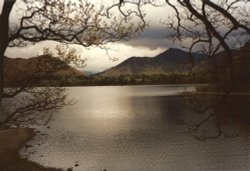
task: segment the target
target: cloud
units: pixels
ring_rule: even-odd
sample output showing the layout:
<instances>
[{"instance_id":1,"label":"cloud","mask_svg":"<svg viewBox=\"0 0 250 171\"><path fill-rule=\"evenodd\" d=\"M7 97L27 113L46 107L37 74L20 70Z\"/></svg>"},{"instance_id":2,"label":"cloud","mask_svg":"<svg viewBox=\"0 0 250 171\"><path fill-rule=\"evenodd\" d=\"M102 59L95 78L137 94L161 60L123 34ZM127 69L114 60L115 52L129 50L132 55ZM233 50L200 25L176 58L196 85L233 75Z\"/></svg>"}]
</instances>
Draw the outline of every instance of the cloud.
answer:
<instances>
[{"instance_id":1,"label":"cloud","mask_svg":"<svg viewBox=\"0 0 250 171\"><path fill-rule=\"evenodd\" d=\"M155 26L147 28L139 37L134 38L127 41L122 41L123 44L133 47L143 48L147 48L153 50L160 48L168 48L175 47L177 48L186 47L188 48L193 40L192 34L191 36L190 33L182 32L182 41L180 42L176 39L175 43L173 40L168 38L168 36L170 36L172 31L168 30L167 28L162 25L157 25L159 26ZM226 40L227 43L232 47L238 46L241 41L243 44L249 40L249 37L246 32L240 29L238 29L229 34ZM221 26L218 30L222 35L226 33L229 30L223 26ZM196 30L201 32L205 32L204 31L202 27L193 28ZM195 50L199 50L200 46L193 49Z\"/></svg>"},{"instance_id":2,"label":"cloud","mask_svg":"<svg viewBox=\"0 0 250 171\"><path fill-rule=\"evenodd\" d=\"M168 31L166 28L162 27L151 27L149 28L148 28L138 37L131 39L127 41L122 41L123 44L134 47L140 47L147 48L153 50L160 48L167 48L173 46L173 41L167 38L168 32Z\"/></svg>"}]
</instances>

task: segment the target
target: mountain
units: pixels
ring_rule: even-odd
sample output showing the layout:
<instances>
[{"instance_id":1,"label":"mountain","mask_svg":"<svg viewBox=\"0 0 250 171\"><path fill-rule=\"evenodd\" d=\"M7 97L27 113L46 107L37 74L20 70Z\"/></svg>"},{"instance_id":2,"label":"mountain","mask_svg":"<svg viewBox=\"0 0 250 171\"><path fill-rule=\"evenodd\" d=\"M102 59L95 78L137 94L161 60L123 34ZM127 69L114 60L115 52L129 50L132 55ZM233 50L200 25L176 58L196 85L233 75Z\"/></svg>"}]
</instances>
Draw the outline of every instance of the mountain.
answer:
<instances>
[{"instance_id":1,"label":"mountain","mask_svg":"<svg viewBox=\"0 0 250 171\"><path fill-rule=\"evenodd\" d=\"M171 48L166 51L154 57L132 57L124 61L118 65L103 72L98 74L98 75L103 76L109 76L130 75L136 75L147 74L145 75L161 74L176 73L183 74L189 71L191 66L192 66L192 60L195 65L196 65L201 62L204 58L205 56L201 54L197 53L193 53L191 58L189 54L189 53L181 50L179 49Z\"/></svg>"},{"instance_id":2,"label":"mountain","mask_svg":"<svg viewBox=\"0 0 250 171\"><path fill-rule=\"evenodd\" d=\"M30 80L36 78L36 79L40 78L44 79L51 78L67 77L76 76L84 76L86 75L82 72L70 66L66 63L57 58L52 57L44 55L40 56L27 59L19 58L11 58L5 57L4 60L4 68L5 82L20 82L23 80Z\"/></svg>"}]
</instances>

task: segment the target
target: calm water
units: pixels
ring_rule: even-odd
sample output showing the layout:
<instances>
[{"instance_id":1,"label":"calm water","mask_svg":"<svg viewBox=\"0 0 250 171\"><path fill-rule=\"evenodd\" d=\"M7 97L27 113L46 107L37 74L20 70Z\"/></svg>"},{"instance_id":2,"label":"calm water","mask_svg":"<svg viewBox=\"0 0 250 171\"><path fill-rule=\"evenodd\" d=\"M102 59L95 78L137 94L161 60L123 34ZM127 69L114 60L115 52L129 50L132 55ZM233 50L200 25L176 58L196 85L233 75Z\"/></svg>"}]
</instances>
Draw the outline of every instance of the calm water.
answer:
<instances>
[{"instance_id":1,"label":"calm water","mask_svg":"<svg viewBox=\"0 0 250 171\"><path fill-rule=\"evenodd\" d=\"M74 97L77 102L75 105L66 107L59 113L55 114L52 121L49 123L50 128L39 128L41 132L31 143L34 147L27 151L23 149L23 155L29 155L29 159L47 166L65 168L74 167L74 171L100 171L105 168L108 171L155 171L178 170L246 170L250 169L249 144L244 137L239 137L234 139L214 140L201 141L194 138L192 132L190 133L185 125L177 124L176 120L192 118L196 115L186 108L183 98L176 95L183 91L193 91L195 87L189 86L113 86L107 87L103 87L78 87L69 89L70 97ZM73 166L78 163L80 166Z\"/></svg>"}]
</instances>

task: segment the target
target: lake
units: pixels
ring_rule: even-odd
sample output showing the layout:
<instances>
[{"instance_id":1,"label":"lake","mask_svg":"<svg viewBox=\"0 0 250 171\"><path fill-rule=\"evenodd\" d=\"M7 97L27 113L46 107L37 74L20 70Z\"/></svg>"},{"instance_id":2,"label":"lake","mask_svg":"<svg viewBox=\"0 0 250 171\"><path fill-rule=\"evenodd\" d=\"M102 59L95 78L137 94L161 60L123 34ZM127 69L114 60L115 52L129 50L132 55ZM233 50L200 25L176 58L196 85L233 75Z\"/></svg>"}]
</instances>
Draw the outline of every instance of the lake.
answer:
<instances>
[{"instance_id":1,"label":"lake","mask_svg":"<svg viewBox=\"0 0 250 171\"><path fill-rule=\"evenodd\" d=\"M250 168L249 147L249 142L247 137L242 137L223 139L214 139L203 141L194 138L195 132L189 130L186 125L180 125L177 121L185 119L196 118L197 114L187 108L184 100L179 94L184 91L195 91L194 85L162 85L160 86L119 86L79 87L69 88L69 96L78 102L74 105L65 107L62 111L54 114L52 119L47 128L41 127L36 128L41 131L30 144L34 147L21 150L24 156L28 155L30 160L37 162L45 166L57 167L66 169L72 166L74 171L101 171L105 168L108 171L155 171L178 170L247 170Z\"/></svg>"}]
</instances>

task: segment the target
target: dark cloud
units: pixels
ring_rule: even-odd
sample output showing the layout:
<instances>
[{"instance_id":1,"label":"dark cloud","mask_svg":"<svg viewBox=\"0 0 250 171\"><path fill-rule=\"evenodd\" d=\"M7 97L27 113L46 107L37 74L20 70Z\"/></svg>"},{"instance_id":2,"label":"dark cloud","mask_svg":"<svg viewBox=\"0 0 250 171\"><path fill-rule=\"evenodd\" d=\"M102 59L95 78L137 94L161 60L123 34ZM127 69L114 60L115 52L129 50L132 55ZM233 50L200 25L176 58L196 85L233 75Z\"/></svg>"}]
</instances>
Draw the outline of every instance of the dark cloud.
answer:
<instances>
[{"instance_id":1,"label":"dark cloud","mask_svg":"<svg viewBox=\"0 0 250 171\"><path fill-rule=\"evenodd\" d=\"M171 40L167 39L168 32L166 28L162 28L150 27L152 28L148 28L138 37L134 38L127 41L123 41L122 43L133 47L144 47L154 50L158 48L166 48L171 47L172 44L173 46L173 42Z\"/></svg>"},{"instance_id":2,"label":"dark cloud","mask_svg":"<svg viewBox=\"0 0 250 171\"><path fill-rule=\"evenodd\" d=\"M170 35L170 31L166 28L162 27L149 27L138 37L131 39L127 41L123 41L122 43L133 47L143 48L147 48L153 50L160 48L179 47L179 44L175 42L175 44L170 38L169 40L168 35ZM232 47L236 45L234 44L239 44L239 41L244 42L248 41L249 37L245 35L243 30L237 30L233 32L231 33L233 34L228 35L228 39L226 40ZM190 44L190 35L188 34L182 33L183 38L184 38L182 43L181 41L181 44L188 47ZM221 27L219 31L223 34L227 32L227 28Z\"/></svg>"}]
</instances>

